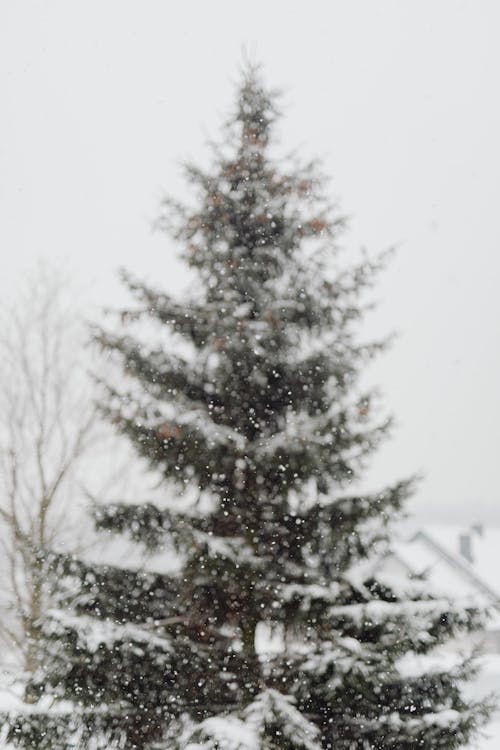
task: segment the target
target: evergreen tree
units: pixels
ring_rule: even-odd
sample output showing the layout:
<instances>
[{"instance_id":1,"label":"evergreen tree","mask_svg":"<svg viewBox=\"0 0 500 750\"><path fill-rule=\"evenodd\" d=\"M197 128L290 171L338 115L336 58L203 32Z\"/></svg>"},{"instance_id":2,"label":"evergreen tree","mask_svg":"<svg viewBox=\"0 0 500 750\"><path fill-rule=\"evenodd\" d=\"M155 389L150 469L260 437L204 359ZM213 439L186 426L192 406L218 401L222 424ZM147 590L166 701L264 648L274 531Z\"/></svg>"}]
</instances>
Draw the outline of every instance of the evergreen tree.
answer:
<instances>
[{"instance_id":1,"label":"evergreen tree","mask_svg":"<svg viewBox=\"0 0 500 750\"><path fill-rule=\"evenodd\" d=\"M28 712L11 723L10 741L36 750L104 747L176 750L351 750L364 748L450 750L464 745L485 715L485 707L465 701L459 686L474 670L469 659L447 669L432 657L436 647L477 624L477 613L431 597L423 583L389 581L375 577L372 561L411 490L411 479L370 494L356 493L368 458L385 434L389 423L375 423L372 394L360 391L359 373L383 345L358 343L356 330L365 309L362 296L383 262L379 259L336 270L341 219L325 198L324 183L314 164L302 167L289 160L275 160L270 139L277 114L276 97L262 86L257 71L246 70L224 144L215 148L213 168L208 172L190 166L187 173L198 198L195 209L169 204L170 228L199 282L182 301L125 276L136 305L121 316L128 333L100 332L100 344L117 358L131 386L125 391L108 386L103 411L165 482L165 503L109 504L96 511L96 527L166 556L178 555L179 571L174 573L90 564L70 557L54 556L54 569L72 607L55 613L45 624L47 669L32 689L67 700L57 712ZM164 336L158 347L136 333L143 318Z\"/></svg>"}]
</instances>

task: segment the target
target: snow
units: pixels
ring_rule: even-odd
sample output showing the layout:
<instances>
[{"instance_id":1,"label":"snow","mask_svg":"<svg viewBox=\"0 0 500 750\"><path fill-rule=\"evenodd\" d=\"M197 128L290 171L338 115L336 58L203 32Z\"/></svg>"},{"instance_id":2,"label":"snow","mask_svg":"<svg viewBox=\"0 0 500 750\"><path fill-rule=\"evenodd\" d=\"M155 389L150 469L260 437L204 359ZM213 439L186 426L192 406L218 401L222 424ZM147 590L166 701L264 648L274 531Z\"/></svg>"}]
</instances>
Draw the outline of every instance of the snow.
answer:
<instances>
[{"instance_id":1,"label":"snow","mask_svg":"<svg viewBox=\"0 0 500 750\"><path fill-rule=\"evenodd\" d=\"M227 538L221 537L217 537L212 534L194 530L193 535L194 539L200 544L206 544L208 548L210 556L214 558L218 557L229 560L237 564L251 564L258 568L263 567L263 560L254 554L243 537L233 537Z\"/></svg>"},{"instance_id":2,"label":"snow","mask_svg":"<svg viewBox=\"0 0 500 750\"><path fill-rule=\"evenodd\" d=\"M430 613L445 612L450 609L450 601L447 599L434 599L427 600L396 602L390 602L379 600L375 600L365 603L334 606L329 609L329 613L333 616L339 616L344 615L359 623L368 620L375 622L381 622L388 618L393 618L399 616L414 617L418 615L427 615ZM459 607L453 606L454 611L459 611Z\"/></svg>"},{"instance_id":3,"label":"snow","mask_svg":"<svg viewBox=\"0 0 500 750\"><path fill-rule=\"evenodd\" d=\"M52 610L48 612L49 616L46 627L46 632L52 631L56 636L61 630L73 629L77 632L79 641L89 652L95 652L101 646L112 647L115 642L119 640L137 644L146 644L152 647L156 647L165 652L172 652L172 647L168 638L159 636L143 628L130 624L120 625L111 621L83 615L75 616L69 614L64 611Z\"/></svg>"},{"instance_id":4,"label":"snow","mask_svg":"<svg viewBox=\"0 0 500 750\"><path fill-rule=\"evenodd\" d=\"M70 713L74 711L74 705L68 701L59 701L55 704L51 696L44 696L36 704L28 704L23 701L24 686L18 675L15 675L9 671L0 670L0 711L17 715L24 713L44 713L50 710L51 713L66 714ZM4 746L0 743L0 750L4 750Z\"/></svg>"},{"instance_id":5,"label":"snow","mask_svg":"<svg viewBox=\"0 0 500 750\"><path fill-rule=\"evenodd\" d=\"M185 746L187 750L202 750L203 748L214 747L220 748L220 750L255 750L256 746L257 738L253 729L240 719L234 716L227 716L225 717L213 717L205 720L199 727L199 732L204 741L200 742L190 742Z\"/></svg>"},{"instance_id":6,"label":"snow","mask_svg":"<svg viewBox=\"0 0 500 750\"><path fill-rule=\"evenodd\" d=\"M442 671L451 671L462 664L463 659L457 651L452 651L445 649L440 650L429 654L418 654L409 652L399 659L397 663L398 670L402 677L407 678L412 678L433 672Z\"/></svg>"},{"instance_id":7,"label":"snow","mask_svg":"<svg viewBox=\"0 0 500 750\"><path fill-rule=\"evenodd\" d=\"M321 750L318 729L305 718L295 707L293 699L273 689L267 689L262 692L245 708L240 717L233 714L208 718L185 732L180 744L187 750L256 750L260 748L274 747L274 738L266 743L266 729L273 726L273 733L279 732L294 739L305 750ZM279 730L275 730L278 723Z\"/></svg>"},{"instance_id":8,"label":"snow","mask_svg":"<svg viewBox=\"0 0 500 750\"><path fill-rule=\"evenodd\" d=\"M175 576L182 568L183 558L170 546L166 549L152 552L145 548L143 544L133 541L122 536L118 537L108 533L101 533L94 544L79 555L79 559L89 564L107 565L125 568L129 570L140 572Z\"/></svg>"}]
</instances>

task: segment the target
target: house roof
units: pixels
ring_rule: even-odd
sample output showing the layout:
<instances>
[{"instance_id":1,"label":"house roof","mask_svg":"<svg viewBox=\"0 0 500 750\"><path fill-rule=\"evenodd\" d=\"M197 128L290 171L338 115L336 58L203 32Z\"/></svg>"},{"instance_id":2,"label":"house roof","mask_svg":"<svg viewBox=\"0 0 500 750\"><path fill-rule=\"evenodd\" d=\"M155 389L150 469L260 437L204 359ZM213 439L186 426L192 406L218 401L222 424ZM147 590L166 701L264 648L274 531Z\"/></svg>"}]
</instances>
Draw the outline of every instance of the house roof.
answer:
<instances>
[{"instance_id":1,"label":"house roof","mask_svg":"<svg viewBox=\"0 0 500 750\"><path fill-rule=\"evenodd\" d=\"M448 525L446 526L431 526L424 528L421 532L441 546L470 573L487 586L500 601L500 528L492 527L464 527ZM472 558L470 562L460 553L459 538L464 535L469 535L470 539Z\"/></svg>"},{"instance_id":2,"label":"house roof","mask_svg":"<svg viewBox=\"0 0 500 750\"><path fill-rule=\"evenodd\" d=\"M436 590L444 594L462 599L470 598L482 605L500 604L500 528L465 527L456 525L436 525L423 527L406 542L395 544L394 554L408 569L415 576L424 576ZM471 559L470 561L460 552L460 538L468 535L470 543Z\"/></svg>"}]
</instances>

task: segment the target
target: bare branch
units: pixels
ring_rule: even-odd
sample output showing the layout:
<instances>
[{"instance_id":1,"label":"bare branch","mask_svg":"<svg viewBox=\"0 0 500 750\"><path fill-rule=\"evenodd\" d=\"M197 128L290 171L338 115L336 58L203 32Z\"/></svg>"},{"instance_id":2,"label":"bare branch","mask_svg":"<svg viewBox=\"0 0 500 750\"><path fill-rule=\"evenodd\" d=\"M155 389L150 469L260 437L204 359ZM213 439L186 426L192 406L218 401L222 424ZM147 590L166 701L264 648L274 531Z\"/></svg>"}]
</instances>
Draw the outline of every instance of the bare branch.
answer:
<instances>
[{"instance_id":1,"label":"bare branch","mask_svg":"<svg viewBox=\"0 0 500 750\"><path fill-rule=\"evenodd\" d=\"M79 491L78 471L94 441L96 415L87 374L78 359L83 348L85 331L77 314L72 308L72 296L59 270L41 264L33 276L26 280L14 305L0 310L0 352L3 364L0 377L0 553L7 574L3 581L6 615L2 619L0 635L17 648L28 671L36 667L36 634L33 625L50 604L51 593L43 571L44 563L37 551L47 545L72 544L67 522L71 517L76 521L74 508L82 507L74 493Z\"/></svg>"}]
</instances>

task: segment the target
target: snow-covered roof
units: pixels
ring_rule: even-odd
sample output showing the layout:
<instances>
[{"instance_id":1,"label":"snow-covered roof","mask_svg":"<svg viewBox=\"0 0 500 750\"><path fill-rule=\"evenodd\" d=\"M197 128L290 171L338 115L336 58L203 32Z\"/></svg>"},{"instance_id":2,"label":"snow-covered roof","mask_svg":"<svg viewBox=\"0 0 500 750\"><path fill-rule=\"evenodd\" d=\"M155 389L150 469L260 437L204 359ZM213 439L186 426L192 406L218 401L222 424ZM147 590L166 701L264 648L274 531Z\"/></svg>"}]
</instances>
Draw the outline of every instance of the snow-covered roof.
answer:
<instances>
[{"instance_id":1,"label":"snow-covered roof","mask_svg":"<svg viewBox=\"0 0 500 750\"><path fill-rule=\"evenodd\" d=\"M422 527L408 541L399 543L394 546L394 555L415 576L425 576L435 590L448 596L464 599L471 599L482 605L500 604L500 528L475 526L467 527L455 525L435 525Z\"/></svg>"}]
</instances>

